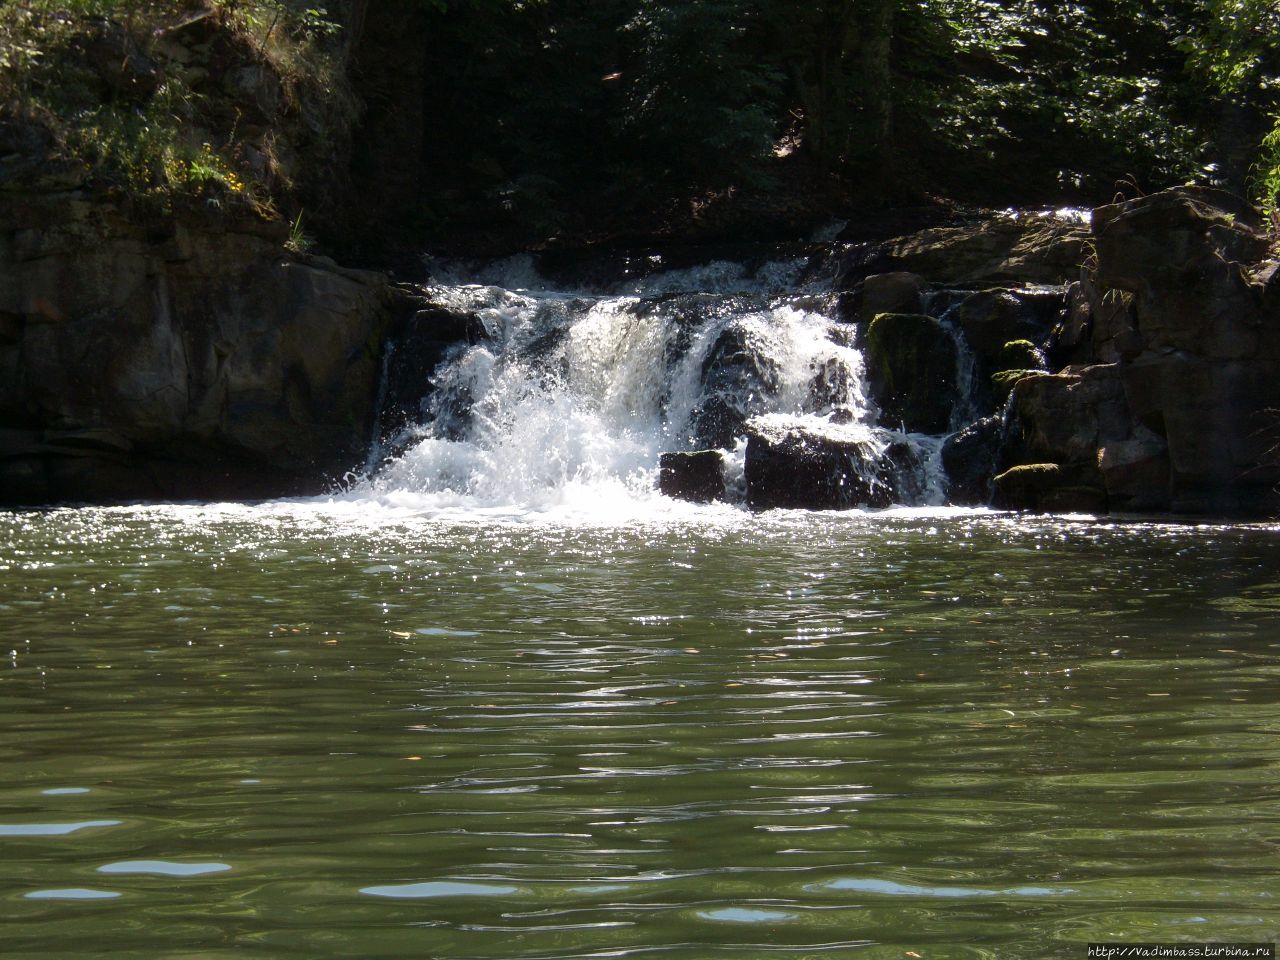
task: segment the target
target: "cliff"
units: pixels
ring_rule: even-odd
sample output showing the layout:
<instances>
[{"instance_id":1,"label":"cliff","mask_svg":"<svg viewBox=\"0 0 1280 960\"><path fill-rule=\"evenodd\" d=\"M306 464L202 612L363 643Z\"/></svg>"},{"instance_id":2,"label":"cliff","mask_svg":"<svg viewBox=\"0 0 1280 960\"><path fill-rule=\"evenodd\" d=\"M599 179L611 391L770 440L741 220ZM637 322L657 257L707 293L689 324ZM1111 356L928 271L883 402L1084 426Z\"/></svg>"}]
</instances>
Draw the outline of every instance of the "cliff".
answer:
<instances>
[{"instance_id":1,"label":"cliff","mask_svg":"<svg viewBox=\"0 0 1280 960\"><path fill-rule=\"evenodd\" d=\"M386 310L386 281L382 275L343 269L327 260L290 254L282 246L287 230L280 224L192 213L140 218L101 198L74 191L0 196L0 499L9 504L170 498L252 497L317 491L362 459L373 412Z\"/></svg>"}]
</instances>

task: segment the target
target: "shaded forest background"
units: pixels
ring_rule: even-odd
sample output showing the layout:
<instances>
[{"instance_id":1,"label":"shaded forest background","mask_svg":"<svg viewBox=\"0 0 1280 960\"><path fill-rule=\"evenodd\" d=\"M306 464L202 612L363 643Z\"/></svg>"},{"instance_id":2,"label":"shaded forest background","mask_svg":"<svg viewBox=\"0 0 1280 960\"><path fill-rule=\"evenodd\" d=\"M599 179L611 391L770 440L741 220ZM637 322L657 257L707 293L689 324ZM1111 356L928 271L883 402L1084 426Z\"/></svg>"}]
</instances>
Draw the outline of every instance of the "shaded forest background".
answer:
<instances>
[{"instance_id":1,"label":"shaded forest background","mask_svg":"<svg viewBox=\"0 0 1280 960\"><path fill-rule=\"evenodd\" d=\"M293 240L372 262L399 248L498 252L549 242L624 241L630 237L765 239L799 234L827 218L910 207L1091 204L1189 181L1223 186L1274 212L1280 181L1280 6L1273 0L818 0L337 0L326 5L289 0L6 2L0 4L0 153L16 157L35 137L52 160L75 166L94 184L160 203L218 199L293 223ZM198 21L208 34L201 45L176 46Z\"/></svg>"}]
</instances>

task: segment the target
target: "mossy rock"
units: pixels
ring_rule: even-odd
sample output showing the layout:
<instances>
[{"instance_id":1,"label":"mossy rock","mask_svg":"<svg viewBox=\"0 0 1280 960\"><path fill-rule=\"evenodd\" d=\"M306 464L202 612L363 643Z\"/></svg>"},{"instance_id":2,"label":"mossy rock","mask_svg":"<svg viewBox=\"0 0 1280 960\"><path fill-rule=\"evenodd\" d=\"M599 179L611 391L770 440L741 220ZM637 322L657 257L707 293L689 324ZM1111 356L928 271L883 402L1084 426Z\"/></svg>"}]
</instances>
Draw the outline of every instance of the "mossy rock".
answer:
<instances>
[{"instance_id":1,"label":"mossy rock","mask_svg":"<svg viewBox=\"0 0 1280 960\"><path fill-rule=\"evenodd\" d=\"M1001 509L1024 509L1041 511L1102 513L1107 511L1107 497L1102 489L1080 482L1073 472L1056 463L1040 463L1015 466L995 477L993 483L992 505Z\"/></svg>"},{"instance_id":2,"label":"mossy rock","mask_svg":"<svg viewBox=\"0 0 1280 960\"><path fill-rule=\"evenodd\" d=\"M1044 373L1039 369L1006 369L993 374L991 378L992 388L992 395L997 408L1002 408L1007 402L1009 397L1017 383L1029 376Z\"/></svg>"},{"instance_id":3,"label":"mossy rock","mask_svg":"<svg viewBox=\"0 0 1280 960\"><path fill-rule=\"evenodd\" d=\"M1005 342L997 358L996 371L1030 370L1043 371L1049 369L1045 353L1030 340L1019 339Z\"/></svg>"},{"instance_id":4,"label":"mossy rock","mask_svg":"<svg viewBox=\"0 0 1280 960\"><path fill-rule=\"evenodd\" d=\"M956 345L951 336L936 319L920 314L883 313L876 316L867 330L865 356L872 393L882 412L881 422L888 427L901 426L911 432L938 434L948 431L952 411L958 402Z\"/></svg>"}]
</instances>

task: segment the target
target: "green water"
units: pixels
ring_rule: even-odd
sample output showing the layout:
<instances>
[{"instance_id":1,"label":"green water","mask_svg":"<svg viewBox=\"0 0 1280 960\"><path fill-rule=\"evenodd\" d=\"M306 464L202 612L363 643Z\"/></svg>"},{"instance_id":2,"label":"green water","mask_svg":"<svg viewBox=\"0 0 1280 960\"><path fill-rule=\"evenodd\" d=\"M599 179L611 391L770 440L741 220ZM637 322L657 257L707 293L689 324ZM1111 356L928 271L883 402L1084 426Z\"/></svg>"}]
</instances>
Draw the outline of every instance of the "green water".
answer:
<instances>
[{"instance_id":1,"label":"green water","mask_svg":"<svg viewBox=\"0 0 1280 960\"><path fill-rule=\"evenodd\" d=\"M273 506L0 513L0 932L4 957L828 958L1083 957L1086 941L1275 941L1280 920L1280 533L1258 527L1123 525L973 515L800 516L607 527L435 522L391 512L280 503Z\"/></svg>"}]
</instances>

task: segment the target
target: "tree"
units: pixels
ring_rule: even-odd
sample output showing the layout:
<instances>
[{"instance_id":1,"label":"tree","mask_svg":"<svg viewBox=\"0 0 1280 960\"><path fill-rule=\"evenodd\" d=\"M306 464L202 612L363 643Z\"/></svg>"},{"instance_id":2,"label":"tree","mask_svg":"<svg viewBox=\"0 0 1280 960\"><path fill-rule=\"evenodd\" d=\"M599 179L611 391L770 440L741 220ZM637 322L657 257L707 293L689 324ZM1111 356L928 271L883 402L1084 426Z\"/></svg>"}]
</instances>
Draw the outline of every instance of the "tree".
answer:
<instances>
[{"instance_id":1,"label":"tree","mask_svg":"<svg viewBox=\"0 0 1280 960\"><path fill-rule=\"evenodd\" d=\"M1242 185L1274 216L1280 203L1280 7L1271 0L1205 0L1210 15L1206 31L1197 37L1188 37L1186 43L1191 62L1220 94L1214 105L1222 138L1230 152L1234 146L1235 162L1226 174L1233 186ZM1234 121L1234 129L1222 130Z\"/></svg>"}]
</instances>

